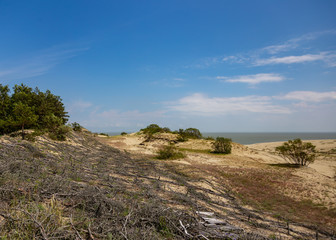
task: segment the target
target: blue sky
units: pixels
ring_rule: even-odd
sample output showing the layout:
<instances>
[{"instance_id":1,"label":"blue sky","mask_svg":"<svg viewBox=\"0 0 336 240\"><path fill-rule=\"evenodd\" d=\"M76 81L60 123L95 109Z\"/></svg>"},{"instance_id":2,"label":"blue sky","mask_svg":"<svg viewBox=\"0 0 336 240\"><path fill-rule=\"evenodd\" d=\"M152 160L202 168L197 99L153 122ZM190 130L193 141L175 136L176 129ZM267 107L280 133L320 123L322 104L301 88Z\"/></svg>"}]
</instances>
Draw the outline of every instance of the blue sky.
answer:
<instances>
[{"instance_id":1,"label":"blue sky","mask_svg":"<svg viewBox=\"0 0 336 240\"><path fill-rule=\"evenodd\" d=\"M195 127L204 132L211 131L240 132L319 131L336 132L336 0L317 1L270 0L244 1L240 0L186 1L177 0L163 1L92 1L79 0L35 1L0 0L0 83L12 86L23 83L32 87L38 86L43 91L48 89L62 98L72 122L76 121L93 131L134 131L153 123L173 129Z\"/></svg>"}]
</instances>

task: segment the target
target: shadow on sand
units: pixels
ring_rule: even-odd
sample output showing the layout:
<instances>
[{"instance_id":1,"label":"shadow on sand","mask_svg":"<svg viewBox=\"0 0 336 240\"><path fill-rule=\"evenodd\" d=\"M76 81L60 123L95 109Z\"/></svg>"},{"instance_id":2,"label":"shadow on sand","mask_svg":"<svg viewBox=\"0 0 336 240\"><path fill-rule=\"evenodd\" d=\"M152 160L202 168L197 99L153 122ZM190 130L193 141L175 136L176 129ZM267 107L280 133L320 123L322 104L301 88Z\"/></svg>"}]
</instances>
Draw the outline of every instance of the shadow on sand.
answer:
<instances>
[{"instance_id":1,"label":"shadow on sand","mask_svg":"<svg viewBox=\"0 0 336 240\"><path fill-rule=\"evenodd\" d=\"M299 168L302 166L299 164L283 163L279 163L275 164L268 164L271 166L285 168Z\"/></svg>"}]
</instances>

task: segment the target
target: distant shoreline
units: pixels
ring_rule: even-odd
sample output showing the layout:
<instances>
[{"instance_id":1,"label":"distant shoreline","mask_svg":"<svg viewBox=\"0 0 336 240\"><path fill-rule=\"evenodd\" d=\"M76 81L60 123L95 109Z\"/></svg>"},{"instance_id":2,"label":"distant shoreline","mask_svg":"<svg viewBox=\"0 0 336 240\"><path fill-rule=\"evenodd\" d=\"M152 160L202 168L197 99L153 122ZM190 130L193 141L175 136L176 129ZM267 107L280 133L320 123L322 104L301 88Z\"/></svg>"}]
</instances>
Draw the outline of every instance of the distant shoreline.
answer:
<instances>
[{"instance_id":1,"label":"distant shoreline","mask_svg":"<svg viewBox=\"0 0 336 240\"><path fill-rule=\"evenodd\" d=\"M336 132L204 132L201 134L205 137L222 137L231 138L235 142L245 145L260 143L278 142L282 142L297 138L301 138L303 140L313 140L332 139L336 139ZM105 132L111 136L120 135L120 132Z\"/></svg>"},{"instance_id":2,"label":"distant shoreline","mask_svg":"<svg viewBox=\"0 0 336 240\"><path fill-rule=\"evenodd\" d=\"M260 143L277 142L282 142L297 138L304 140L315 140L332 139L336 139L336 132L332 133L320 132L276 132L273 133L269 132L257 132L253 133L251 132L245 133L241 132L241 133L220 132L216 133L214 132L212 133L203 133L203 137L224 137L231 138L235 142L245 145Z\"/></svg>"}]
</instances>

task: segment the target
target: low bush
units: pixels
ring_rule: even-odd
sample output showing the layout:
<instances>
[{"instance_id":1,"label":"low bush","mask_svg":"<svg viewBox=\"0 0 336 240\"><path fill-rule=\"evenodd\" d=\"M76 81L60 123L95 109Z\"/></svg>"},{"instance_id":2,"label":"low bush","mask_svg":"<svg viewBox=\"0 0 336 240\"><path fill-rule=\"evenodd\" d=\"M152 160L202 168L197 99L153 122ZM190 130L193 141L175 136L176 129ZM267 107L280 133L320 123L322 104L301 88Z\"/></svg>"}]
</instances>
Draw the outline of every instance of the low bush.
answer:
<instances>
[{"instance_id":1,"label":"low bush","mask_svg":"<svg viewBox=\"0 0 336 240\"><path fill-rule=\"evenodd\" d=\"M127 133L125 132L121 132L122 137L123 136L127 135Z\"/></svg>"},{"instance_id":2,"label":"low bush","mask_svg":"<svg viewBox=\"0 0 336 240\"><path fill-rule=\"evenodd\" d=\"M63 141L67 140L66 139L66 134L72 130L67 126L63 125L61 126L60 126L56 129L52 131L49 132L49 137L54 140Z\"/></svg>"},{"instance_id":3,"label":"low bush","mask_svg":"<svg viewBox=\"0 0 336 240\"><path fill-rule=\"evenodd\" d=\"M309 142L303 143L301 139L295 139L293 140L289 140L288 142L282 143L284 144L276 148L276 152L280 155L286 160L290 163L300 165L298 166L303 166L307 165L315 160L316 154L315 156L316 150L315 151L316 146Z\"/></svg>"},{"instance_id":4,"label":"low bush","mask_svg":"<svg viewBox=\"0 0 336 240\"><path fill-rule=\"evenodd\" d=\"M212 146L213 146L213 153L217 153L230 154L231 152L232 144L232 140L230 138L218 137L217 137L215 141Z\"/></svg>"},{"instance_id":5,"label":"low bush","mask_svg":"<svg viewBox=\"0 0 336 240\"><path fill-rule=\"evenodd\" d=\"M158 154L156 158L161 159L175 159L184 158L185 156L182 152L177 149L176 146L172 145L168 145L163 147L156 153Z\"/></svg>"},{"instance_id":6,"label":"low bush","mask_svg":"<svg viewBox=\"0 0 336 240\"><path fill-rule=\"evenodd\" d=\"M83 128L79 123L75 122L71 124L72 129L75 131L80 131L78 132L82 131L82 127Z\"/></svg>"}]
</instances>

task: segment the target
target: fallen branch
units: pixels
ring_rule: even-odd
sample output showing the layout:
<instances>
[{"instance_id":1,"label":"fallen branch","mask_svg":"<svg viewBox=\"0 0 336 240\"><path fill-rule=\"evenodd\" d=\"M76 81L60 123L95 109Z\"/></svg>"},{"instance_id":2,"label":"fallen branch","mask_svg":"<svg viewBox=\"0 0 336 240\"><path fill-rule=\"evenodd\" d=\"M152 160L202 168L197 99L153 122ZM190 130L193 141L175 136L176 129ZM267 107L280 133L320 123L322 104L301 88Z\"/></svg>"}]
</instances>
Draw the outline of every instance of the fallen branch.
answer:
<instances>
[{"instance_id":1,"label":"fallen branch","mask_svg":"<svg viewBox=\"0 0 336 240\"><path fill-rule=\"evenodd\" d=\"M188 233L186 229L181 220L179 220L180 224L184 230L184 231L187 236L194 237L192 235Z\"/></svg>"}]
</instances>

